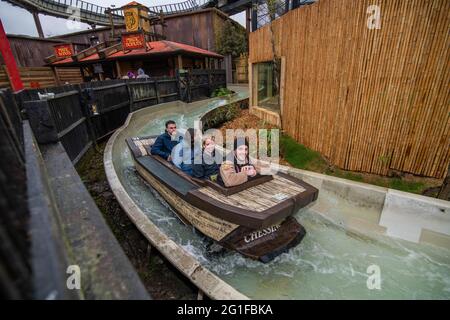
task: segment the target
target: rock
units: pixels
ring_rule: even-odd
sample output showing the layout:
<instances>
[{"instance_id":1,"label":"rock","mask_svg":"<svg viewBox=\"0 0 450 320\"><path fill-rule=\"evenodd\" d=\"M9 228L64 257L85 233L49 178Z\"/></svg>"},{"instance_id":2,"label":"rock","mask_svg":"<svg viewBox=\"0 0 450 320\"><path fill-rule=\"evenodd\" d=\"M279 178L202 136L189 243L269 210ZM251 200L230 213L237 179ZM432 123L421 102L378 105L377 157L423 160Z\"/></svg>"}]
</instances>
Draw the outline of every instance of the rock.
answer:
<instances>
[{"instance_id":1,"label":"rock","mask_svg":"<svg viewBox=\"0 0 450 320\"><path fill-rule=\"evenodd\" d=\"M101 193L102 197L106 199L107 200L111 200L115 199L115 198L114 194L110 191L105 191Z\"/></svg>"},{"instance_id":2,"label":"rock","mask_svg":"<svg viewBox=\"0 0 450 320\"><path fill-rule=\"evenodd\" d=\"M99 194L103 193L106 189L105 188L104 183L100 182L101 183L96 183L92 184L89 188L91 192L95 194Z\"/></svg>"}]
</instances>

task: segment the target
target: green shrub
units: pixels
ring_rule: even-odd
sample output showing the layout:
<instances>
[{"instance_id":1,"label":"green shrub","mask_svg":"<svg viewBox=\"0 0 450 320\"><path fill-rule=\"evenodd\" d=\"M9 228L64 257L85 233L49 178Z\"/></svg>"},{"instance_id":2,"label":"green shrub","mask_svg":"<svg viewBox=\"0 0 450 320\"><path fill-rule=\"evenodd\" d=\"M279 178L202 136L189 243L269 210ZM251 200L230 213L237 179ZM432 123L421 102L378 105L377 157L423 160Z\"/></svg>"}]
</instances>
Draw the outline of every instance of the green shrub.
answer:
<instances>
[{"instance_id":1,"label":"green shrub","mask_svg":"<svg viewBox=\"0 0 450 320\"><path fill-rule=\"evenodd\" d=\"M220 97L229 95L233 93L232 91L225 87L220 87L213 91L213 94L212 92L211 97Z\"/></svg>"}]
</instances>

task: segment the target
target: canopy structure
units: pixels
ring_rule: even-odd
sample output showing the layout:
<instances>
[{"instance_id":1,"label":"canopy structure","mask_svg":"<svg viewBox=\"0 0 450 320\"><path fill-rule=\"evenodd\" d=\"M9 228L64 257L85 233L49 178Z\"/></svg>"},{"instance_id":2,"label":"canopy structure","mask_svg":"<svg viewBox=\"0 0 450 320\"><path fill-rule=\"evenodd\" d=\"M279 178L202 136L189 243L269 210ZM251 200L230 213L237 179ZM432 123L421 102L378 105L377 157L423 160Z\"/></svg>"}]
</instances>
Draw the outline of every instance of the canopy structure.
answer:
<instances>
[{"instance_id":1,"label":"canopy structure","mask_svg":"<svg viewBox=\"0 0 450 320\"><path fill-rule=\"evenodd\" d=\"M71 44L64 45L62 49L68 49L66 56L59 57L53 56L46 59L47 64L55 68L78 67L80 68L84 81L110 79L116 79L124 77L131 72L135 74L140 67L150 76L174 76L179 69L221 69L224 56L208 50L185 44L166 40L160 40L156 41L142 41L142 46L131 50L124 49L123 42L104 42L86 49L77 53L73 53L73 49L65 48Z\"/></svg>"},{"instance_id":2,"label":"canopy structure","mask_svg":"<svg viewBox=\"0 0 450 320\"><path fill-rule=\"evenodd\" d=\"M150 57L166 55L179 55L201 57L206 57L219 59L223 59L223 56L214 52L206 50L193 46L165 40L147 42L147 49L137 49L129 51L118 50L108 55L102 57L97 51L80 59L73 59L73 57L69 57L52 63L51 65L58 66L81 65L87 62L100 62L103 60L113 60L143 57Z\"/></svg>"}]
</instances>

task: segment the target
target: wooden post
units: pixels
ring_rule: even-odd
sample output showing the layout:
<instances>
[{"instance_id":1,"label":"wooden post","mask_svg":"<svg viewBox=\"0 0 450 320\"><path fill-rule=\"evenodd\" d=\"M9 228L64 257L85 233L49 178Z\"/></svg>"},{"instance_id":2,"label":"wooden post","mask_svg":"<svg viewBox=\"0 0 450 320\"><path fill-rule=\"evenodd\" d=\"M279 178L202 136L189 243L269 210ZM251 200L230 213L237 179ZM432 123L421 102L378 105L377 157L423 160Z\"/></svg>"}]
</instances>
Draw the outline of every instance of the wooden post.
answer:
<instances>
[{"instance_id":1,"label":"wooden post","mask_svg":"<svg viewBox=\"0 0 450 320\"><path fill-rule=\"evenodd\" d=\"M36 28L38 32L39 38L45 38L43 31L37 11L33 11L32 14L35 22Z\"/></svg>"},{"instance_id":2,"label":"wooden post","mask_svg":"<svg viewBox=\"0 0 450 320\"><path fill-rule=\"evenodd\" d=\"M120 64L118 60L115 60L116 69L117 75L118 73L118 77L120 80L122 76L121 71Z\"/></svg>"},{"instance_id":3,"label":"wooden post","mask_svg":"<svg viewBox=\"0 0 450 320\"><path fill-rule=\"evenodd\" d=\"M58 86L63 85L65 84L61 84L61 83L58 73L56 69L58 68L54 67L51 67L52 71L56 81L56 83Z\"/></svg>"},{"instance_id":4,"label":"wooden post","mask_svg":"<svg viewBox=\"0 0 450 320\"><path fill-rule=\"evenodd\" d=\"M183 69L183 64L182 55L178 55L178 69Z\"/></svg>"},{"instance_id":5,"label":"wooden post","mask_svg":"<svg viewBox=\"0 0 450 320\"><path fill-rule=\"evenodd\" d=\"M132 83L130 81L124 80L126 84L129 98L130 106L130 113L134 111L134 105L133 90Z\"/></svg>"},{"instance_id":6,"label":"wooden post","mask_svg":"<svg viewBox=\"0 0 450 320\"><path fill-rule=\"evenodd\" d=\"M446 178L445 178L443 183L438 194L438 198L441 199L448 201L449 201L450 197L450 165L449 165Z\"/></svg>"},{"instance_id":7,"label":"wooden post","mask_svg":"<svg viewBox=\"0 0 450 320\"><path fill-rule=\"evenodd\" d=\"M159 94L158 81L156 80L155 79L154 84L155 91L157 102L157 104L160 104L160 98Z\"/></svg>"},{"instance_id":8,"label":"wooden post","mask_svg":"<svg viewBox=\"0 0 450 320\"><path fill-rule=\"evenodd\" d=\"M1 21L0 19L0 52L7 68L8 76L12 89L16 92L24 88L17 65L8 40Z\"/></svg>"},{"instance_id":9,"label":"wooden post","mask_svg":"<svg viewBox=\"0 0 450 320\"><path fill-rule=\"evenodd\" d=\"M112 17L112 13L111 9L108 10L109 16L109 17L111 28L111 36L113 40L115 37L114 22Z\"/></svg>"}]
</instances>

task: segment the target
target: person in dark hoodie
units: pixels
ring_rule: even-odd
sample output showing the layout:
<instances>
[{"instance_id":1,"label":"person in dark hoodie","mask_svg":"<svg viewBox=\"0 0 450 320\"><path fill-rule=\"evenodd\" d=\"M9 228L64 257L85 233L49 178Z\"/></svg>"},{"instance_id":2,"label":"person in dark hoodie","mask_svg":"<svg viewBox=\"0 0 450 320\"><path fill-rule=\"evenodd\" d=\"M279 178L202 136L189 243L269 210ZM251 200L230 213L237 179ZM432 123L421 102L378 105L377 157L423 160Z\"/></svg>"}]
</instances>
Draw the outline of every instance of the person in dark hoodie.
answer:
<instances>
[{"instance_id":1,"label":"person in dark hoodie","mask_svg":"<svg viewBox=\"0 0 450 320\"><path fill-rule=\"evenodd\" d=\"M172 150L179 142L179 140L172 140L172 137L175 137L176 133L176 128L177 130L176 123L172 120L168 120L165 125L165 132L159 136L157 138L151 149L151 155L157 155L171 162L171 154Z\"/></svg>"},{"instance_id":2,"label":"person in dark hoodie","mask_svg":"<svg viewBox=\"0 0 450 320\"><path fill-rule=\"evenodd\" d=\"M213 181L217 181L217 176L219 172L219 166L216 161L216 152L219 158L221 156L218 152L215 147L216 146L214 137L208 136L203 139L201 152L195 155L196 160L192 168L192 176L201 179L205 179Z\"/></svg>"}]
</instances>

